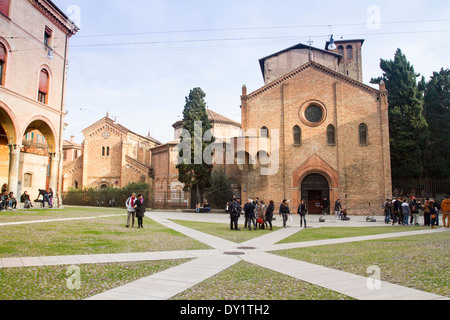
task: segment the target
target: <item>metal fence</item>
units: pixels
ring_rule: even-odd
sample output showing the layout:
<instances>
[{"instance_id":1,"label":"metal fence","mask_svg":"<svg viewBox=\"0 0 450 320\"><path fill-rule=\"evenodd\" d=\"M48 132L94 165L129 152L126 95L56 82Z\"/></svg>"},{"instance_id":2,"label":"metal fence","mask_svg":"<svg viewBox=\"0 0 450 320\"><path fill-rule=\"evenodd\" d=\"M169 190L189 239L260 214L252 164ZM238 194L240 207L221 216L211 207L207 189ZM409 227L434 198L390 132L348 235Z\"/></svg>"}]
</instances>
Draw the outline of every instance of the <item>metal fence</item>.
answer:
<instances>
[{"instance_id":1,"label":"metal fence","mask_svg":"<svg viewBox=\"0 0 450 320\"><path fill-rule=\"evenodd\" d=\"M62 192L62 200L64 205L81 206L115 207L119 207L124 208L126 200L132 195L129 191L123 191L119 189L115 189L111 190L107 190L85 191L86 190ZM144 202L149 208L152 201L152 195L151 191L147 190L136 191L132 191L138 194L143 194Z\"/></svg>"},{"instance_id":2,"label":"metal fence","mask_svg":"<svg viewBox=\"0 0 450 320\"><path fill-rule=\"evenodd\" d=\"M406 197L410 197L412 196L424 198L426 197L435 198L444 196L450 194L450 179L422 179L418 180L404 179L393 180L392 188L393 186L393 196Z\"/></svg>"}]
</instances>

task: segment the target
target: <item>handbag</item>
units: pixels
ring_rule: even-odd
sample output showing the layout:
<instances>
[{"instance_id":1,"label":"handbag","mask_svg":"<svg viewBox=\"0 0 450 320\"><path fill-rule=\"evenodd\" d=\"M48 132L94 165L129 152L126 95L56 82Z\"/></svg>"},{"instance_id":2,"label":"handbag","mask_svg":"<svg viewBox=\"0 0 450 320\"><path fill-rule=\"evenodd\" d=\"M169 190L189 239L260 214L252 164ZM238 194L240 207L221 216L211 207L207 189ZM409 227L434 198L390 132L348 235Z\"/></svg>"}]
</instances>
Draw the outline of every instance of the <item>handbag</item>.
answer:
<instances>
[{"instance_id":1,"label":"handbag","mask_svg":"<svg viewBox=\"0 0 450 320\"><path fill-rule=\"evenodd\" d=\"M264 224L264 220L262 218L258 218L257 221L258 224Z\"/></svg>"}]
</instances>

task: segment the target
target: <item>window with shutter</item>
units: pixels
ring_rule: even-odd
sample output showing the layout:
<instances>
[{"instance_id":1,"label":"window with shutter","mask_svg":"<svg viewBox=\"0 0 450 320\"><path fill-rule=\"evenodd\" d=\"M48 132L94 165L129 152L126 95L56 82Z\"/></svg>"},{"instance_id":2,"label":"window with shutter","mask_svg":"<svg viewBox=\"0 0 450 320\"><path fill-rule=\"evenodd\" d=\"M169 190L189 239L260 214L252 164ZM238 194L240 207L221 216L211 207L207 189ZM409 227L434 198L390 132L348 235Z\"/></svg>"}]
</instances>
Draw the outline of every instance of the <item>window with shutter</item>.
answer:
<instances>
[{"instance_id":1,"label":"window with shutter","mask_svg":"<svg viewBox=\"0 0 450 320\"><path fill-rule=\"evenodd\" d=\"M42 69L40 72L39 82L38 101L42 103L47 104L48 100L48 91L49 75L47 71L48 70Z\"/></svg>"},{"instance_id":2,"label":"window with shutter","mask_svg":"<svg viewBox=\"0 0 450 320\"><path fill-rule=\"evenodd\" d=\"M10 0L0 0L0 13L8 17L9 17L9 14Z\"/></svg>"}]
</instances>

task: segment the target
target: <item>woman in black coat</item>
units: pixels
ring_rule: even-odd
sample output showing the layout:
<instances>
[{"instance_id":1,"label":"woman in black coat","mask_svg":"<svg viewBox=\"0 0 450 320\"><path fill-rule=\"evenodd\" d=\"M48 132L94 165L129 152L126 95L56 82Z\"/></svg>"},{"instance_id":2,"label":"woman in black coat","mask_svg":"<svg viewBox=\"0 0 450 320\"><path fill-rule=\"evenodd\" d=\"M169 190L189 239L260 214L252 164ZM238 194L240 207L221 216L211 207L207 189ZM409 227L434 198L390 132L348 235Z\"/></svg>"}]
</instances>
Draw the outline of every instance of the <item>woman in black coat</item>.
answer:
<instances>
[{"instance_id":1,"label":"woman in black coat","mask_svg":"<svg viewBox=\"0 0 450 320\"><path fill-rule=\"evenodd\" d=\"M265 215L265 222L269 224L270 226L270 230L272 230L272 224L274 209L274 202L275 201L271 200L266 210Z\"/></svg>"},{"instance_id":2,"label":"woman in black coat","mask_svg":"<svg viewBox=\"0 0 450 320\"><path fill-rule=\"evenodd\" d=\"M136 211L136 216L138 220L138 228L143 228L143 219L145 215L145 206L144 206L142 194L139 194L137 199L135 201L135 205L134 207Z\"/></svg>"}]
</instances>

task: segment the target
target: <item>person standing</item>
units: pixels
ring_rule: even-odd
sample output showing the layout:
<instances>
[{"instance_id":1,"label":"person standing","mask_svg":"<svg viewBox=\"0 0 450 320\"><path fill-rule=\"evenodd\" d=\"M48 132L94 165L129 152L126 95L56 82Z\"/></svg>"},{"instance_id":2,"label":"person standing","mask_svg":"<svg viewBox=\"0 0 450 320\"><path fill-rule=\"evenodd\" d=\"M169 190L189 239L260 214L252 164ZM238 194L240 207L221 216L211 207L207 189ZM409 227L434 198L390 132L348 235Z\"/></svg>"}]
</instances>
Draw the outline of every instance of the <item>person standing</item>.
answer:
<instances>
[{"instance_id":1,"label":"person standing","mask_svg":"<svg viewBox=\"0 0 450 320\"><path fill-rule=\"evenodd\" d=\"M134 229L135 219L136 210L135 208L136 194L134 193L132 193L131 197L128 198L125 204L127 209L127 223L126 227L129 228L130 224L130 220L131 220L132 226Z\"/></svg>"},{"instance_id":2,"label":"person standing","mask_svg":"<svg viewBox=\"0 0 450 320\"><path fill-rule=\"evenodd\" d=\"M274 210L275 208L273 199L272 201L271 199L265 213L265 222L269 224L270 226L270 230L273 230L272 223Z\"/></svg>"},{"instance_id":3,"label":"person standing","mask_svg":"<svg viewBox=\"0 0 450 320\"><path fill-rule=\"evenodd\" d=\"M240 216L241 208L240 204L239 203L240 198L233 198L229 205L230 219L230 228L231 230L240 231L240 229L238 227L238 221Z\"/></svg>"},{"instance_id":4,"label":"person standing","mask_svg":"<svg viewBox=\"0 0 450 320\"><path fill-rule=\"evenodd\" d=\"M300 227L302 227L304 222L304 227L307 228L306 218L307 208L306 204L304 200L302 200L300 206L299 204L298 213L300 216Z\"/></svg>"},{"instance_id":5,"label":"person standing","mask_svg":"<svg viewBox=\"0 0 450 320\"><path fill-rule=\"evenodd\" d=\"M142 195L140 193L135 201L135 206L136 215L138 222L138 228L143 228L143 219L145 215L145 208Z\"/></svg>"},{"instance_id":6,"label":"person standing","mask_svg":"<svg viewBox=\"0 0 450 320\"><path fill-rule=\"evenodd\" d=\"M323 210L323 214L326 215L330 215L330 202L327 197L324 197L323 200L322 204Z\"/></svg>"},{"instance_id":7,"label":"person standing","mask_svg":"<svg viewBox=\"0 0 450 320\"><path fill-rule=\"evenodd\" d=\"M286 199L284 199L282 204L280 206L279 212L282 216L283 220L283 227L285 228L287 227L286 223L289 215L290 213L289 207Z\"/></svg>"},{"instance_id":8,"label":"person standing","mask_svg":"<svg viewBox=\"0 0 450 320\"><path fill-rule=\"evenodd\" d=\"M340 200L341 199L337 199L335 203L334 209L335 213L335 217L336 221L340 216L340 212L342 211L342 206Z\"/></svg>"},{"instance_id":9,"label":"person standing","mask_svg":"<svg viewBox=\"0 0 450 320\"><path fill-rule=\"evenodd\" d=\"M409 204L411 212L411 216L413 220L411 221L410 222L417 226L419 225L418 221L419 217L419 212L420 202L417 201L415 197L412 197L411 200L410 204Z\"/></svg>"},{"instance_id":10,"label":"person standing","mask_svg":"<svg viewBox=\"0 0 450 320\"><path fill-rule=\"evenodd\" d=\"M424 216L424 226L430 226L431 220L430 215L431 217L431 213L430 202L429 198L426 198L425 202L423 206Z\"/></svg>"},{"instance_id":11,"label":"person standing","mask_svg":"<svg viewBox=\"0 0 450 320\"><path fill-rule=\"evenodd\" d=\"M406 199L404 199L402 205L401 204L401 209L403 217L403 225L409 225L409 219L410 209L409 204L408 204Z\"/></svg>"},{"instance_id":12,"label":"person standing","mask_svg":"<svg viewBox=\"0 0 450 320\"><path fill-rule=\"evenodd\" d=\"M48 197L48 201L50 209L51 208L53 208L53 201L54 193L52 189L53 188L49 188Z\"/></svg>"},{"instance_id":13,"label":"person standing","mask_svg":"<svg viewBox=\"0 0 450 320\"><path fill-rule=\"evenodd\" d=\"M262 223L260 226L261 229L265 229L265 218L266 206L264 201L262 199L260 202L259 214L258 218L261 219Z\"/></svg>"},{"instance_id":14,"label":"person standing","mask_svg":"<svg viewBox=\"0 0 450 320\"><path fill-rule=\"evenodd\" d=\"M443 223L443 228L449 229L450 223L450 195L449 195L442 201L441 206L441 210L443 215L442 219Z\"/></svg>"},{"instance_id":15,"label":"person standing","mask_svg":"<svg viewBox=\"0 0 450 320\"><path fill-rule=\"evenodd\" d=\"M390 223L390 219L391 213L392 203L390 199L386 199L386 203L385 201L384 205L385 223L388 224Z\"/></svg>"},{"instance_id":16,"label":"person standing","mask_svg":"<svg viewBox=\"0 0 450 320\"><path fill-rule=\"evenodd\" d=\"M439 225L438 220L438 213L439 209L438 205L435 200L436 199L431 199L430 202L430 209L431 227L433 229Z\"/></svg>"},{"instance_id":17,"label":"person standing","mask_svg":"<svg viewBox=\"0 0 450 320\"><path fill-rule=\"evenodd\" d=\"M393 203L393 212L394 210L393 224L391 225L395 225L395 224L398 220L398 224L402 224L403 220L401 207L401 203L400 198L397 197Z\"/></svg>"},{"instance_id":18,"label":"person standing","mask_svg":"<svg viewBox=\"0 0 450 320\"><path fill-rule=\"evenodd\" d=\"M252 201L249 199L247 203L244 207L245 217L246 218L249 230L251 230L251 225L253 222L254 228L254 230L257 230L256 224L255 209L255 205L253 205Z\"/></svg>"}]
</instances>

